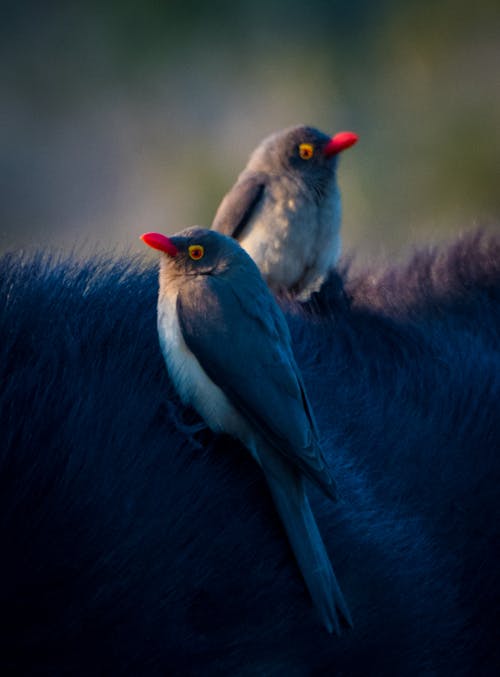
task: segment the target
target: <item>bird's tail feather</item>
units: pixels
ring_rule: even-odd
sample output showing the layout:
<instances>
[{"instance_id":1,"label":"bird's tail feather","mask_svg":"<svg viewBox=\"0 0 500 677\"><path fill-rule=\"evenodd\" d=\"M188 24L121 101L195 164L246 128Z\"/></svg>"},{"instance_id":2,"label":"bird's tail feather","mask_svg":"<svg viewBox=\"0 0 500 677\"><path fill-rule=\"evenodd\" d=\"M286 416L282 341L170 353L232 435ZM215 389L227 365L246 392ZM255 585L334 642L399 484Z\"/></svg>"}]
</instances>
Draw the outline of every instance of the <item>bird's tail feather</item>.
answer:
<instances>
[{"instance_id":1,"label":"bird's tail feather","mask_svg":"<svg viewBox=\"0 0 500 677\"><path fill-rule=\"evenodd\" d=\"M286 531L297 561L313 601L327 630L340 634L340 616L352 628L351 616L336 578L313 514L306 494L302 474L284 461L275 457L271 460L266 453L267 459L262 465L273 499ZM282 465L277 473L276 464Z\"/></svg>"}]
</instances>

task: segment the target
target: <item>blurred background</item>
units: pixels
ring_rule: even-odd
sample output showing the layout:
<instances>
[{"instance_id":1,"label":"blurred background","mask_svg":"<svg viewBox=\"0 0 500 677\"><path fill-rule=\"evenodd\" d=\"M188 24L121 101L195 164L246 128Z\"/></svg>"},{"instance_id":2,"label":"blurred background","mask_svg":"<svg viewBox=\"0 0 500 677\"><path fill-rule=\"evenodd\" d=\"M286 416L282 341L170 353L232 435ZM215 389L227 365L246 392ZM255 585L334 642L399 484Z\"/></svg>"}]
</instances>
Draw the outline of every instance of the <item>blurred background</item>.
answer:
<instances>
[{"instance_id":1,"label":"blurred background","mask_svg":"<svg viewBox=\"0 0 500 677\"><path fill-rule=\"evenodd\" d=\"M500 228L500 130L500 6L497 0L443 0L439 3L355 0L288 0L241 2L233 0L149 2L88 0L84 3L1 2L0 31L0 250L47 245L89 251L127 248L143 251L137 235L146 230L176 231L193 224L209 225L219 202L245 164L251 149L268 133L292 124L306 122L330 133L349 129L361 135L358 145L341 155L338 177L343 196L343 246L363 259L401 255L412 242L438 242L477 225Z\"/></svg>"}]
</instances>

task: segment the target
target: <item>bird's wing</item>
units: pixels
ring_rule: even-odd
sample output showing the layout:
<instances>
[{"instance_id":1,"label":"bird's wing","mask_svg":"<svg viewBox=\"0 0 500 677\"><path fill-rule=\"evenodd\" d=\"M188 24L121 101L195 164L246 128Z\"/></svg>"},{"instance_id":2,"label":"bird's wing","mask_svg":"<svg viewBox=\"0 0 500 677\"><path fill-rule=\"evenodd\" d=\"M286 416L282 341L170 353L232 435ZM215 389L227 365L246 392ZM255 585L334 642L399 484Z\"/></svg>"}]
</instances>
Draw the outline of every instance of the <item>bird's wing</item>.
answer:
<instances>
[{"instance_id":1,"label":"bird's wing","mask_svg":"<svg viewBox=\"0 0 500 677\"><path fill-rule=\"evenodd\" d=\"M243 173L235 184L225 196L219 206L214 218L212 225L212 229L238 240L240 236L259 203L262 198L266 182L265 174L251 173Z\"/></svg>"},{"instance_id":2,"label":"bird's wing","mask_svg":"<svg viewBox=\"0 0 500 677\"><path fill-rule=\"evenodd\" d=\"M320 447L315 423L292 351L290 335L284 318L257 271L252 275L245 266L239 275L240 282L237 287L222 276L206 276L187 282L178 293L177 308L180 326L185 342L209 377L220 387L238 411L259 431L266 441L283 454L332 497L336 496L334 481L330 475Z\"/></svg>"}]
</instances>

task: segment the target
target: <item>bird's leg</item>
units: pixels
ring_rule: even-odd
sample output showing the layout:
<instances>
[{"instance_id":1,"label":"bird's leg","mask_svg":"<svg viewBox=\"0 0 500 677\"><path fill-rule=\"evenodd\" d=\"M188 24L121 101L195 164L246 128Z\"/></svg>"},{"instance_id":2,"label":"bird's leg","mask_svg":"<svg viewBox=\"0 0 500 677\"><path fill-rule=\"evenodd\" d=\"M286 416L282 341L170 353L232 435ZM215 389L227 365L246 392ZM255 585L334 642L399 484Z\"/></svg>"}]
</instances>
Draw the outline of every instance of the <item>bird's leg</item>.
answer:
<instances>
[{"instance_id":1,"label":"bird's leg","mask_svg":"<svg viewBox=\"0 0 500 677\"><path fill-rule=\"evenodd\" d=\"M208 429L208 427L203 420L199 420L195 423L190 423L189 420L190 418L191 420L190 411L189 414L181 419L181 420L176 422L177 427L179 430L187 435L194 435L198 433ZM196 417L194 416L191 418L199 418L197 414ZM184 421L186 417L188 420Z\"/></svg>"},{"instance_id":2,"label":"bird's leg","mask_svg":"<svg viewBox=\"0 0 500 677\"><path fill-rule=\"evenodd\" d=\"M192 408L182 408L179 412L179 408L175 406L172 402L168 401L166 402L169 414L175 423L176 428L185 435L192 436L200 432L208 429L208 426Z\"/></svg>"},{"instance_id":3,"label":"bird's leg","mask_svg":"<svg viewBox=\"0 0 500 677\"><path fill-rule=\"evenodd\" d=\"M328 274L317 291L313 292L306 300L298 299L301 304L302 309L307 313L313 315L331 315L341 308L346 308L349 304L349 300L345 291L342 278L336 270L331 270Z\"/></svg>"},{"instance_id":4,"label":"bird's leg","mask_svg":"<svg viewBox=\"0 0 500 677\"><path fill-rule=\"evenodd\" d=\"M177 422L177 426L180 431L188 435L194 435L200 432L208 429L208 426L202 421L195 424L191 424L181 423Z\"/></svg>"}]
</instances>

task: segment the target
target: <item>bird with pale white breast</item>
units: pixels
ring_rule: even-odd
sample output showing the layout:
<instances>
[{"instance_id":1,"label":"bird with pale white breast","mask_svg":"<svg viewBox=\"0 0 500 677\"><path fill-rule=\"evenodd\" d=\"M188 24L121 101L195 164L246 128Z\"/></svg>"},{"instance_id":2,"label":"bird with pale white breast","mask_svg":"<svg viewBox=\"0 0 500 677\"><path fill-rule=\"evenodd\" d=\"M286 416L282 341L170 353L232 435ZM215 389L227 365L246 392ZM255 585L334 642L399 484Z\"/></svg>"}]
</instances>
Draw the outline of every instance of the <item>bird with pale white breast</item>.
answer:
<instances>
[{"instance_id":1,"label":"bird with pale white breast","mask_svg":"<svg viewBox=\"0 0 500 677\"><path fill-rule=\"evenodd\" d=\"M353 132L341 132L331 137L312 127L300 125L282 130L267 137L256 147L234 185L224 197L213 220L212 229L236 239L255 261L269 286L275 291L286 290L305 300L319 288L329 272L336 264L340 254L341 199L337 181L338 154L356 143L359 137Z\"/></svg>"},{"instance_id":2,"label":"bird with pale white breast","mask_svg":"<svg viewBox=\"0 0 500 677\"><path fill-rule=\"evenodd\" d=\"M341 622L351 626L351 618L313 515L306 492L305 479L312 480L329 498L336 499L336 489L319 442L319 434L298 366L293 355L291 338L285 318L250 256L232 239L214 231L194 227L169 238L159 233L142 234L143 242L160 251L159 290L157 320L160 345L170 377L183 403L194 407L212 431L226 433L240 440L261 468L311 597L327 631L340 633Z\"/></svg>"}]
</instances>

